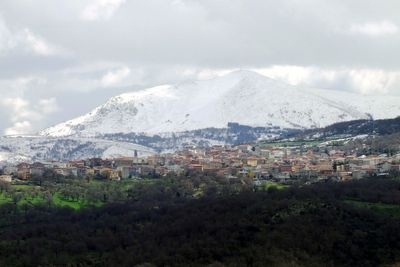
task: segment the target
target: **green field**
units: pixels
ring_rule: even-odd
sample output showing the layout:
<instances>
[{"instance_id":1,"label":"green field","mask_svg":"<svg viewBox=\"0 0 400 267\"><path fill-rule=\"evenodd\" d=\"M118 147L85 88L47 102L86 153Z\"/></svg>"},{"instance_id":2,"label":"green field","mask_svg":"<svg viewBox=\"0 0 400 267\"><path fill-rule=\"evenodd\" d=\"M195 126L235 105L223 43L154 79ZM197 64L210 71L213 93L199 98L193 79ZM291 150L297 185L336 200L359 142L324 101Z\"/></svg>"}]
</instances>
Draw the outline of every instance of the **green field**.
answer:
<instances>
[{"instance_id":1,"label":"green field","mask_svg":"<svg viewBox=\"0 0 400 267\"><path fill-rule=\"evenodd\" d=\"M79 209L91 206L99 206L103 205L99 202L97 203L91 203L85 200L86 199L73 200L67 199L63 197L60 193L55 193L53 196L53 204L58 207L65 207L70 208L75 210L79 210Z\"/></svg>"},{"instance_id":2,"label":"green field","mask_svg":"<svg viewBox=\"0 0 400 267\"><path fill-rule=\"evenodd\" d=\"M54 206L61 207L68 207L76 210L85 207L92 205L86 201L78 200L80 201L74 201L63 198L60 193L55 193L52 197L52 202ZM46 205L47 203L44 195L40 194L33 196L27 193L22 193L22 197L17 202L18 207L21 207L25 205L31 206L34 205ZM6 204L10 204L14 203L13 197L4 193L0 193L0 205ZM94 206L99 206L99 203L93 203Z\"/></svg>"},{"instance_id":3,"label":"green field","mask_svg":"<svg viewBox=\"0 0 400 267\"><path fill-rule=\"evenodd\" d=\"M6 204L8 203L12 203L12 201L11 197L8 196L3 193L0 193L0 205Z\"/></svg>"},{"instance_id":4,"label":"green field","mask_svg":"<svg viewBox=\"0 0 400 267\"><path fill-rule=\"evenodd\" d=\"M290 185L286 185L279 183L271 181L268 181L264 182L258 187L262 190L268 190L270 188L274 188L280 190L290 187L288 186Z\"/></svg>"},{"instance_id":5,"label":"green field","mask_svg":"<svg viewBox=\"0 0 400 267\"><path fill-rule=\"evenodd\" d=\"M379 203L360 201L361 200L356 200L350 199L352 200L346 200L344 201L345 203L353 205L359 208L365 208L373 210L381 214L391 215L392 216L398 218L400 218L400 207L399 205L383 203L379 202Z\"/></svg>"},{"instance_id":6,"label":"green field","mask_svg":"<svg viewBox=\"0 0 400 267\"><path fill-rule=\"evenodd\" d=\"M33 185L28 183L24 184L10 184L8 189L0 193L0 205L17 203L17 207L39 205L52 205L58 207L67 207L76 210L83 208L94 206L99 207L105 204L103 200L88 198L85 192L89 191L89 190L97 192L101 197L104 192L112 192L119 191L123 194L126 194L129 190L138 186L149 185L156 183L158 180L150 179L126 179L128 180L116 181L112 181L92 180L88 181L82 180L78 180L70 181L64 184L52 184L49 186L41 186ZM80 194L77 196L66 195L62 192L68 191L70 187Z\"/></svg>"}]
</instances>

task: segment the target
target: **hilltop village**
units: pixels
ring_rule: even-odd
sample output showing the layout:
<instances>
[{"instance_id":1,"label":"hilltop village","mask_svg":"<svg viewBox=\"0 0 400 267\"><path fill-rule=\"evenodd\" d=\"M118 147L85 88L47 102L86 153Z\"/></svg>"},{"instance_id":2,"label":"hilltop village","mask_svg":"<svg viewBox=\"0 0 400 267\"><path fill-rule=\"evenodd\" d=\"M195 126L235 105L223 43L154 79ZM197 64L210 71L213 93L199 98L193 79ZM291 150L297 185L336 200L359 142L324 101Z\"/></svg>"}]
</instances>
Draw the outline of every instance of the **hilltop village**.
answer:
<instances>
[{"instance_id":1,"label":"hilltop village","mask_svg":"<svg viewBox=\"0 0 400 267\"><path fill-rule=\"evenodd\" d=\"M134 178L160 178L169 174L180 174L193 171L213 174L231 179L245 178L252 178L255 185L260 185L268 181L272 181L287 184L298 182L310 183L323 180L345 181L346 180L377 176L387 176L393 173L400 173L400 154L389 156L385 154L364 156L348 155L343 151L335 149L330 146L295 146L291 147L285 146L263 146L247 144L249 145L225 146L213 146L208 148L190 147L175 153L163 154L158 154L143 158L137 157L136 153L131 157L125 157L110 159L93 158L65 162L51 161L28 163L20 163L16 165L7 165L2 168L0 180L7 182L14 180L29 180L49 172L63 176L75 176L85 178L92 178L116 180Z\"/></svg>"}]
</instances>

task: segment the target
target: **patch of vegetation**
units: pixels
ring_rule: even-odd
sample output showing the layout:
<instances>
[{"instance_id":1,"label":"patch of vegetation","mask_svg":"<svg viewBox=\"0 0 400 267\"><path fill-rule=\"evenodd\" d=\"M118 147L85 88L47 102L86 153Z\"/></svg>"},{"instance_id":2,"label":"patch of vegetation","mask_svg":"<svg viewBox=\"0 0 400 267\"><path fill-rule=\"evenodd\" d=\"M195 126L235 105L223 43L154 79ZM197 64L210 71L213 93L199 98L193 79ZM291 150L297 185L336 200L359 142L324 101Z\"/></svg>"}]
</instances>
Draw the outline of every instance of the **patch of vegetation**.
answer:
<instances>
[{"instance_id":1,"label":"patch of vegetation","mask_svg":"<svg viewBox=\"0 0 400 267\"><path fill-rule=\"evenodd\" d=\"M126 179L119 181L112 181L104 179L84 179L77 177L63 177L56 174L47 173L43 176L39 177L33 177L33 179L24 183L16 184L0 183L0 206L6 204L15 204L18 208L35 205L68 208L75 210L91 207L99 207L106 204L115 203L120 203L128 200L146 198L145 192L155 190L159 190L164 193L180 195L180 196L197 198L207 195L215 194L222 191L227 192L237 192L241 191L243 187L252 188L250 179L244 184L238 180L236 184L232 184L225 178L218 177L211 175L206 175L202 176L198 173L191 173L178 177L169 176L157 179L152 178Z\"/></svg>"},{"instance_id":2,"label":"patch of vegetation","mask_svg":"<svg viewBox=\"0 0 400 267\"><path fill-rule=\"evenodd\" d=\"M11 203L12 203L12 198L4 193L0 193L0 205Z\"/></svg>"},{"instance_id":3,"label":"patch of vegetation","mask_svg":"<svg viewBox=\"0 0 400 267\"><path fill-rule=\"evenodd\" d=\"M254 192L245 186L236 192L238 184L224 184L220 177L191 176L169 177L159 182L148 184L123 185L128 198L124 201L106 202L101 207L78 209L86 203L78 201L82 196L62 191L62 184L57 187L60 191L52 201L57 203L69 194L72 209L45 205L29 206L22 212L16 210L13 204L0 205L0 266L329 266L388 266L400 261L400 220L365 208L364 205L387 209L400 204L399 194L400 182L392 179L369 179L339 183L322 183L301 187L292 186L284 190L271 190ZM110 193L118 183L96 183L96 187L108 193L109 199L115 193ZM202 189L202 197L194 198L192 193ZM79 185L73 181L65 181L73 188ZM358 200L349 205L348 199Z\"/></svg>"},{"instance_id":4,"label":"patch of vegetation","mask_svg":"<svg viewBox=\"0 0 400 267\"><path fill-rule=\"evenodd\" d=\"M86 205L85 201L81 200L74 200L68 199L64 197L59 193L55 193L52 200L54 205L58 206L59 207L66 207L71 208L75 210L78 210L86 206Z\"/></svg>"},{"instance_id":5,"label":"patch of vegetation","mask_svg":"<svg viewBox=\"0 0 400 267\"><path fill-rule=\"evenodd\" d=\"M285 189L290 187L291 186L287 185L284 184L271 181L262 181L262 184L258 186L258 189L262 190L275 189L280 190Z\"/></svg>"},{"instance_id":6,"label":"patch of vegetation","mask_svg":"<svg viewBox=\"0 0 400 267\"><path fill-rule=\"evenodd\" d=\"M349 199L344 202L355 206L360 208L364 208L373 210L381 214L385 214L393 216L397 218L400 218L400 205L391 204L383 203L379 203L361 201L359 200Z\"/></svg>"},{"instance_id":7,"label":"patch of vegetation","mask_svg":"<svg viewBox=\"0 0 400 267\"><path fill-rule=\"evenodd\" d=\"M13 187L17 190L22 190L20 191L25 190L32 189L36 186L28 184L14 184Z\"/></svg>"},{"instance_id":8,"label":"patch of vegetation","mask_svg":"<svg viewBox=\"0 0 400 267\"><path fill-rule=\"evenodd\" d=\"M311 139L313 140L297 140L289 141L291 140L273 141L266 141L258 144L258 146L263 147L292 147L305 146L307 147L316 146L324 142L326 140Z\"/></svg>"}]
</instances>

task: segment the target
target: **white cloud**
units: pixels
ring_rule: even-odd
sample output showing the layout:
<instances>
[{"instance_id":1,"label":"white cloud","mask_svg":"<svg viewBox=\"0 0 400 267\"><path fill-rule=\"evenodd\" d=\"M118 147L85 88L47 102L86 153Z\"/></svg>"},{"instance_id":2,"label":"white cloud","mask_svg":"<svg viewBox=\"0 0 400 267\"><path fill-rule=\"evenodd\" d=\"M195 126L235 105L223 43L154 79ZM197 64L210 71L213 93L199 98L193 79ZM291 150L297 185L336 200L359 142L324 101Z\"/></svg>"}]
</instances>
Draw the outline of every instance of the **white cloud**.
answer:
<instances>
[{"instance_id":1,"label":"white cloud","mask_svg":"<svg viewBox=\"0 0 400 267\"><path fill-rule=\"evenodd\" d=\"M354 87L358 88L359 92L364 94L381 93L387 93L396 90L398 93L400 86L400 72L392 71L375 70L365 69L359 70L352 70L348 72L351 78L351 81Z\"/></svg>"},{"instance_id":2,"label":"white cloud","mask_svg":"<svg viewBox=\"0 0 400 267\"><path fill-rule=\"evenodd\" d=\"M36 86L41 86L46 84L47 82L47 80L45 78L37 76L23 76L25 77L20 77L14 80L11 80L10 87L17 89L17 88L20 89L24 90L29 87Z\"/></svg>"},{"instance_id":3,"label":"white cloud","mask_svg":"<svg viewBox=\"0 0 400 267\"><path fill-rule=\"evenodd\" d=\"M47 41L42 37L36 34L28 28L22 30L18 30L13 32L8 28L4 21L0 18L0 54L7 52L12 50L19 49L23 51L27 51L36 55L43 56L47 56L60 55L67 54L65 50L58 47L52 44Z\"/></svg>"},{"instance_id":4,"label":"white cloud","mask_svg":"<svg viewBox=\"0 0 400 267\"><path fill-rule=\"evenodd\" d=\"M5 135L18 135L25 134L31 132L32 128L32 126L30 122L28 121L20 121L22 122L17 122L11 127L5 129L4 132Z\"/></svg>"},{"instance_id":5,"label":"white cloud","mask_svg":"<svg viewBox=\"0 0 400 267\"><path fill-rule=\"evenodd\" d=\"M397 34L398 30L398 26L390 21L384 20L385 21L375 22L371 22L360 24L352 24L350 27L350 31L351 33L362 34L367 36L376 37L387 35L390 35Z\"/></svg>"},{"instance_id":6,"label":"white cloud","mask_svg":"<svg viewBox=\"0 0 400 267\"><path fill-rule=\"evenodd\" d=\"M31 75L32 76L25 76L19 77L12 79L0 79L0 94L3 100L0 100L0 104L6 102L6 99L10 99L17 98L25 94L28 89L37 89L43 87L47 85L47 79L39 76L35 76Z\"/></svg>"},{"instance_id":7,"label":"white cloud","mask_svg":"<svg viewBox=\"0 0 400 267\"><path fill-rule=\"evenodd\" d=\"M156 71L153 69L149 70L138 66L131 66L118 62L94 62L91 64L83 64L64 69L56 73L57 77L48 82L53 86L54 93L76 92L87 93L93 91L105 92L104 89L109 88L108 92L115 90L119 90L123 87L129 87L133 90L138 88L138 86L146 86L149 80L149 76L154 77L153 75ZM156 82L152 82L151 85L158 83Z\"/></svg>"},{"instance_id":8,"label":"white cloud","mask_svg":"<svg viewBox=\"0 0 400 267\"><path fill-rule=\"evenodd\" d=\"M81 14L81 19L90 21L99 20L109 20L125 1L126 0L93 0L92 3L85 7Z\"/></svg>"},{"instance_id":9,"label":"white cloud","mask_svg":"<svg viewBox=\"0 0 400 267\"><path fill-rule=\"evenodd\" d=\"M21 98L17 97L18 98L7 98L3 100L2 101L3 105L4 105L16 111L26 108L29 104L30 103Z\"/></svg>"},{"instance_id":10,"label":"white cloud","mask_svg":"<svg viewBox=\"0 0 400 267\"><path fill-rule=\"evenodd\" d=\"M287 65L275 65L269 68L261 69L253 69L256 71L271 78L281 80L285 82L293 85L297 85L303 83L309 79L312 74L314 70L312 67L307 67Z\"/></svg>"},{"instance_id":11,"label":"white cloud","mask_svg":"<svg viewBox=\"0 0 400 267\"><path fill-rule=\"evenodd\" d=\"M38 104L37 105L37 109L40 113L45 115L53 113L59 110L56 99L53 97L54 98L43 99L39 100Z\"/></svg>"},{"instance_id":12,"label":"white cloud","mask_svg":"<svg viewBox=\"0 0 400 267\"><path fill-rule=\"evenodd\" d=\"M41 37L35 34L30 30L26 28L21 35L22 35L22 42L26 43L26 48L30 50L34 53L38 55L45 56L49 56L57 54L60 54L61 50L55 47L54 45L50 44Z\"/></svg>"},{"instance_id":13,"label":"white cloud","mask_svg":"<svg viewBox=\"0 0 400 267\"><path fill-rule=\"evenodd\" d=\"M7 51L11 49L15 46L15 41L12 34L5 23L1 17L0 18L0 54L5 51Z\"/></svg>"},{"instance_id":14,"label":"white cloud","mask_svg":"<svg viewBox=\"0 0 400 267\"><path fill-rule=\"evenodd\" d=\"M388 71L380 69L355 69L349 68L327 69L311 66L276 65L275 65L271 67L262 69L254 69L255 71L272 78L294 85L340 90L352 91L357 93L366 94L400 94L400 71Z\"/></svg>"},{"instance_id":15,"label":"white cloud","mask_svg":"<svg viewBox=\"0 0 400 267\"><path fill-rule=\"evenodd\" d=\"M32 103L25 99L21 97L10 97L4 99L0 102L3 112L7 113L12 126L4 130L4 134L8 135L17 134L24 134L29 133L34 129L33 125L38 123L45 118L45 116L53 113L58 110L58 106L55 98L44 99L40 99L37 103L32 105Z\"/></svg>"},{"instance_id":16,"label":"white cloud","mask_svg":"<svg viewBox=\"0 0 400 267\"><path fill-rule=\"evenodd\" d=\"M130 68L126 67L123 67L113 71L110 71L107 73L102 77L100 82L103 87L108 87L117 85L120 83L129 76L131 72Z\"/></svg>"},{"instance_id":17,"label":"white cloud","mask_svg":"<svg viewBox=\"0 0 400 267\"><path fill-rule=\"evenodd\" d=\"M24 118L28 115L27 110L29 106L29 102L19 97L15 97L17 98L5 98L2 102L3 106L7 108L10 112L12 121L16 121L22 118Z\"/></svg>"}]
</instances>

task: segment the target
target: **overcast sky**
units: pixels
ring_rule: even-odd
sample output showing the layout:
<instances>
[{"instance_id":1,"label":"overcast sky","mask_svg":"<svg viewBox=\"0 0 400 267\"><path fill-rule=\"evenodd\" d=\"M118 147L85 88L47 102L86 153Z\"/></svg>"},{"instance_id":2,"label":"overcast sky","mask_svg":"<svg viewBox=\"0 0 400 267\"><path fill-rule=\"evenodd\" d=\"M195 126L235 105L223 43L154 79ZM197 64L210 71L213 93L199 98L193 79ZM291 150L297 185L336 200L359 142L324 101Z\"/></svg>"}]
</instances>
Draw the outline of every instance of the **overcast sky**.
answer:
<instances>
[{"instance_id":1,"label":"overcast sky","mask_svg":"<svg viewBox=\"0 0 400 267\"><path fill-rule=\"evenodd\" d=\"M33 133L41 129L88 112L114 95L151 86L191 79L205 79L236 69L252 69L271 77L293 84L370 94L400 95L400 0L278 0L58 0L0 0L0 134L12 134Z\"/></svg>"}]
</instances>

